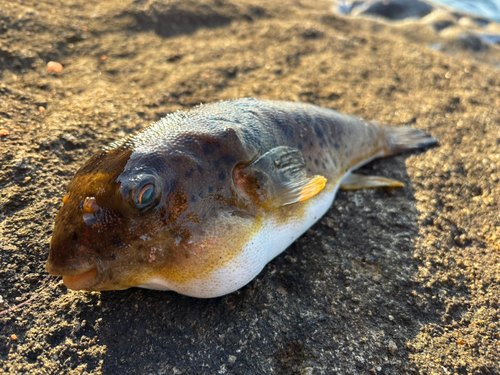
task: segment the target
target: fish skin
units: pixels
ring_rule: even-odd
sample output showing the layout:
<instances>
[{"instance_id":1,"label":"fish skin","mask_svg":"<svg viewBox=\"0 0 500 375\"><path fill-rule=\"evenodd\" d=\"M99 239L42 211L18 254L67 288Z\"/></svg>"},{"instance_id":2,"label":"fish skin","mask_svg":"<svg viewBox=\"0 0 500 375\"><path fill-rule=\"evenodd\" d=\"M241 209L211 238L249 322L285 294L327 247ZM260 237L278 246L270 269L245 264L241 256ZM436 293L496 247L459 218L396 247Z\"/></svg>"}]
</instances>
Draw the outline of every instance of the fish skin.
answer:
<instances>
[{"instance_id":1,"label":"fish skin","mask_svg":"<svg viewBox=\"0 0 500 375\"><path fill-rule=\"evenodd\" d=\"M64 204L56 218L47 267L49 273L64 276L63 280L71 289L92 290L115 290L137 286L175 291L197 297L213 297L229 293L243 286L256 276L269 261L284 250L327 211L344 176L352 169L376 157L386 156L433 144L436 140L417 130L410 134L405 128L391 128L309 104L260 100L247 98L199 106L189 111L174 113L95 154L82 166L68 186ZM303 201L277 207L263 204L271 193L262 188L261 196L253 193L264 183L245 175L267 152L281 148L291 150L292 159L302 154L304 175L326 178L326 186L313 190L315 195ZM155 200L151 206L140 209L134 201L139 189L147 183L155 185Z\"/></svg>"}]
</instances>

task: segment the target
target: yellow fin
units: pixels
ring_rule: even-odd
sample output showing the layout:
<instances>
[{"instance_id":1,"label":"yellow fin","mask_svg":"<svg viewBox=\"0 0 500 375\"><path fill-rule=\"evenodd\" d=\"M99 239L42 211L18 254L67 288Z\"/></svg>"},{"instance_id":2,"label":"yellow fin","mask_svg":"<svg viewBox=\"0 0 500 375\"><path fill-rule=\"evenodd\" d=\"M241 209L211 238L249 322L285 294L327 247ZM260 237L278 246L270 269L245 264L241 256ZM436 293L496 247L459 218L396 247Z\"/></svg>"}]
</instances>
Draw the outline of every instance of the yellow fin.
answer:
<instances>
[{"instance_id":1,"label":"yellow fin","mask_svg":"<svg viewBox=\"0 0 500 375\"><path fill-rule=\"evenodd\" d=\"M253 162L241 169L236 170L233 177L236 188L242 197L251 200L258 206L267 209L275 209L306 200L316 195L324 188L327 181L325 177L319 175L309 176L306 170L306 164L302 154L298 149L286 146L279 146L270 150Z\"/></svg>"},{"instance_id":2,"label":"yellow fin","mask_svg":"<svg viewBox=\"0 0 500 375\"><path fill-rule=\"evenodd\" d=\"M405 185L403 183L397 180L382 177L378 176L370 176L354 174L350 174L341 179L340 189L345 190L358 190L368 188L391 187L402 187Z\"/></svg>"},{"instance_id":3,"label":"yellow fin","mask_svg":"<svg viewBox=\"0 0 500 375\"><path fill-rule=\"evenodd\" d=\"M327 180L325 177L318 175L313 177L312 177L310 181L304 186L300 194L298 201L301 202L306 200L316 195L325 187Z\"/></svg>"}]
</instances>

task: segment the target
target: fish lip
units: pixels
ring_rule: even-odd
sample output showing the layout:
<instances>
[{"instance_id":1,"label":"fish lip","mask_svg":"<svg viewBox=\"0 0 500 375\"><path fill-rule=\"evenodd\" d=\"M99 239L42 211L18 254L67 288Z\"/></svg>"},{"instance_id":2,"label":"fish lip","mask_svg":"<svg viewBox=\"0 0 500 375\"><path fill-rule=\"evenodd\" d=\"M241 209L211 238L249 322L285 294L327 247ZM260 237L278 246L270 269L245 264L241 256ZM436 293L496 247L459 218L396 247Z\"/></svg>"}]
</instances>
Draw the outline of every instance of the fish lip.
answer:
<instances>
[{"instance_id":1,"label":"fish lip","mask_svg":"<svg viewBox=\"0 0 500 375\"><path fill-rule=\"evenodd\" d=\"M94 286L99 283L100 275L98 271L97 267L94 267L89 270L75 276L69 276L67 275L63 276L63 282L68 289L77 290L81 290L90 291L95 290Z\"/></svg>"},{"instance_id":2,"label":"fish lip","mask_svg":"<svg viewBox=\"0 0 500 375\"><path fill-rule=\"evenodd\" d=\"M50 274L63 277L63 282L69 289L76 290L84 290L89 291L96 290L96 286L100 283L103 277L102 266L92 258L87 262L70 266L71 267L58 267L48 260L46 266L47 272Z\"/></svg>"},{"instance_id":3,"label":"fish lip","mask_svg":"<svg viewBox=\"0 0 500 375\"><path fill-rule=\"evenodd\" d=\"M87 262L73 265L69 267L61 267L55 266L53 262L49 259L46 264L46 269L49 274L57 276L77 276L97 267L93 259Z\"/></svg>"}]
</instances>

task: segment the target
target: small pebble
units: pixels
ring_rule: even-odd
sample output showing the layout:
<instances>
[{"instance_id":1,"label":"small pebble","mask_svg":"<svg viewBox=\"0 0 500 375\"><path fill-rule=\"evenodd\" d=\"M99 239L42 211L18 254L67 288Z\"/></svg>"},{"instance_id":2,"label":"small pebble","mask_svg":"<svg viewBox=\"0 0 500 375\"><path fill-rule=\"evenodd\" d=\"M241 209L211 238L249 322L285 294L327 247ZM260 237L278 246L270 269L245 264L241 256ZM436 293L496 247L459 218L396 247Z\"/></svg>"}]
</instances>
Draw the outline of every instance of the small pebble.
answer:
<instances>
[{"instance_id":1,"label":"small pebble","mask_svg":"<svg viewBox=\"0 0 500 375\"><path fill-rule=\"evenodd\" d=\"M61 72L63 69L63 65L58 62L51 61L47 63L47 69L50 71L57 72Z\"/></svg>"},{"instance_id":2,"label":"small pebble","mask_svg":"<svg viewBox=\"0 0 500 375\"><path fill-rule=\"evenodd\" d=\"M394 341L390 340L388 344L388 350L392 353L390 354L394 354L398 349L398 348Z\"/></svg>"}]
</instances>

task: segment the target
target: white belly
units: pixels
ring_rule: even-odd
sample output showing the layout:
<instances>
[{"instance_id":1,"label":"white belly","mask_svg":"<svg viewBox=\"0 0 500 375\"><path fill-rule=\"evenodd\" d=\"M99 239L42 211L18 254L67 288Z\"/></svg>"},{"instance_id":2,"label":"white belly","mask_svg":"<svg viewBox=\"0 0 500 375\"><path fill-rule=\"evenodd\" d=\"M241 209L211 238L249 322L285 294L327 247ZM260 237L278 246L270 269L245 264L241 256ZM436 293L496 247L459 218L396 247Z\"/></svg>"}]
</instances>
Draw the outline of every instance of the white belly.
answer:
<instances>
[{"instance_id":1,"label":"white belly","mask_svg":"<svg viewBox=\"0 0 500 375\"><path fill-rule=\"evenodd\" d=\"M261 272L265 265L282 252L324 215L334 200L339 184L332 189L324 190L316 196L303 203L307 206L303 215L296 220L290 219L287 224L279 223L271 217L265 220L259 232L246 244L241 252L231 260L225 263L223 267L213 271L209 277L193 280L186 284L171 283L160 279L152 279L139 287L151 289L172 290L182 294L200 298L210 298L225 295L241 288L253 279Z\"/></svg>"}]
</instances>

